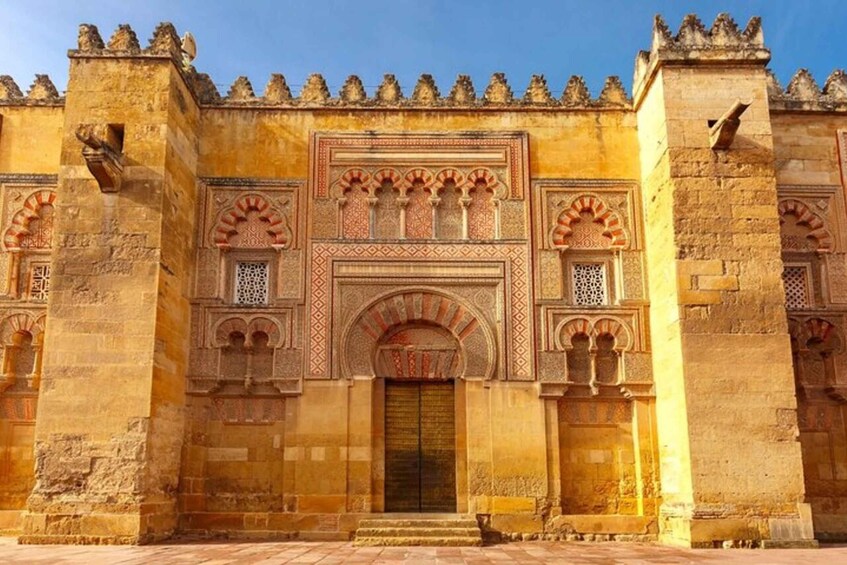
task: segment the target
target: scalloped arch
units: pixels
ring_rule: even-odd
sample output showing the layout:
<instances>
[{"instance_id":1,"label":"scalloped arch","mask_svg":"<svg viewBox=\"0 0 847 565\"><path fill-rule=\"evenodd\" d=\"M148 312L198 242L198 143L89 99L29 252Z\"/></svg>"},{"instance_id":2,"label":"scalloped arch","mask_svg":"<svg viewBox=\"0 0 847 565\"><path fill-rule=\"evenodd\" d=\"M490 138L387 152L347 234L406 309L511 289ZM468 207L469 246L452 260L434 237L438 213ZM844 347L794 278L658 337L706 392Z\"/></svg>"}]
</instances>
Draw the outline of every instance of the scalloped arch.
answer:
<instances>
[{"instance_id":1,"label":"scalloped arch","mask_svg":"<svg viewBox=\"0 0 847 565\"><path fill-rule=\"evenodd\" d=\"M30 195L24 202L23 206L14 215L4 235L4 245L7 251L19 251L21 248L21 239L25 236L29 234L29 225L32 220L38 218L41 210L45 205L53 205L56 199L56 195L55 191L49 190L41 190Z\"/></svg>"},{"instance_id":2,"label":"scalloped arch","mask_svg":"<svg viewBox=\"0 0 847 565\"><path fill-rule=\"evenodd\" d=\"M2 324L2 334L5 340L4 345L12 345L9 340L18 332L24 332L29 333L32 337L34 342L39 339L43 333L45 317L41 316L37 318L25 313L16 313L10 315L3 319Z\"/></svg>"},{"instance_id":3,"label":"scalloped arch","mask_svg":"<svg viewBox=\"0 0 847 565\"><path fill-rule=\"evenodd\" d=\"M352 168L345 171L341 176L338 181L341 187L342 193L350 189L356 182L360 183L365 190L367 190L367 185L371 178L369 173L363 169L359 168Z\"/></svg>"},{"instance_id":4,"label":"scalloped arch","mask_svg":"<svg viewBox=\"0 0 847 565\"><path fill-rule=\"evenodd\" d=\"M285 219L263 196L256 194L248 194L238 198L232 206L221 214L214 230L214 244L221 248L227 248L231 246L229 242L230 238L238 233L238 222L247 221L248 212L257 211L261 220L268 222L267 233L273 237L273 247L283 247L287 245L290 234Z\"/></svg>"},{"instance_id":5,"label":"scalloped arch","mask_svg":"<svg viewBox=\"0 0 847 565\"><path fill-rule=\"evenodd\" d=\"M475 187L480 182L484 183L486 188L493 191L495 187L499 184L497 177L492 171L484 168L478 168L468 172L466 183L471 188Z\"/></svg>"},{"instance_id":6,"label":"scalloped arch","mask_svg":"<svg viewBox=\"0 0 847 565\"><path fill-rule=\"evenodd\" d=\"M497 364L495 335L476 308L438 289L421 288L390 292L374 299L360 310L342 332L341 342L346 350L350 347L363 347L357 340L351 340L352 335L357 334L365 338L374 347L387 332L406 324L422 323L438 326L450 332L457 340L464 356L468 343L484 347L485 355L475 357L479 366L475 367L473 376L483 375L486 380L494 377ZM349 376L351 372L345 356L341 356L342 374ZM462 362L462 370L457 377L464 377L468 370L466 358Z\"/></svg>"},{"instance_id":7,"label":"scalloped arch","mask_svg":"<svg viewBox=\"0 0 847 565\"><path fill-rule=\"evenodd\" d=\"M575 335L584 335L591 338L592 332L592 325L590 320L586 318L574 318L564 322L560 327L556 334L561 338L560 346L565 349L571 349L573 346L572 340Z\"/></svg>"},{"instance_id":8,"label":"scalloped arch","mask_svg":"<svg viewBox=\"0 0 847 565\"><path fill-rule=\"evenodd\" d=\"M589 212L594 216L594 221L602 223L604 227L604 234L609 236L612 240L611 247L619 249L627 247L629 243L628 237L619 216L612 210L597 196L585 194L575 198L572 203L559 214L551 233L551 240L553 247L562 249L567 247L566 239L573 233L573 223L581 220L581 213Z\"/></svg>"},{"instance_id":9,"label":"scalloped arch","mask_svg":"<svg viewBox=\"0 0 847 565\"><path fill-rule=\"evenodd\" d=\"M821 342L826 343L833 338L837 336L838 332L836 326L827 320L820 318L810 318L803 324L805 332L809 340L814 339L818 340Z\"/></svg>"},{"instance_id":10,"label":"scalloped arch","mask_svg":"<svg viewBox=\"0 0 847 565\"><path fill-rule=\"evenodd\" d=\"M464 182L464 175L457 168L444 168L435 175L435 190L442 190L448 181L452 181L457 187L461 187Z\"/></svg>"},{"instance_id":11,"label":"scalloped arch","mask_svg":"<svg viewBox=\"0 0 847 565\"><path fill-rule=\"evenodd\" d=\"M799 200L793 199L784 199L779 202L778 207L778 211L780 218L780 223L784 222L783 217L788 214L793 215L799 224L806 224L811 230L808 235L812 237L817 241L818 245L817 251L822 252L828 252L832 250L833 244L833 240L830 233L826 228L824 220L817 214L810 209L807 204Z\"/></svg>"},{"instance_id":12,"label":"scalloped arch","mask_svg":"<svg viewBox=\"0 0 847 565\"><path fill-rule=\"evenodd\" d=\"M429 170L422 168L414 168L407 171L404 176L404 180L407 186L410 187L415 183L419 182L423 184L423 188L429 188L433 181L433 175Z\"/></svg>"},{"instance_id":13,"label":"scalloped arch","mask_svg":"<svg viewBox=\"0 0 847 565\"><path fill-rule=\"evenodd\" d=\"M213 347L223 347L229 344L229 336L235 332L240 333L245 336L245 342L247 346L251 346L252 335L257 332L265 333L268 337L268 346L274 348L282 346L282 339L283 335L279 325L275 320L262 315L257 315L246 319L240 316L233 316L222 320L218 322L213 332L214 338Z\"/></svg>"},{"instance_id":14,"label":"scalloped arch","mask_svg":"<svg viewBox=\"0 0 847 565\"><path fill-rule=\"evenodd\" d=\"M818 317L814 317L804 320L793 318L788 319L789 334L795 341L797 347L801 350L806 350L810 342L813 340L829 345L834 350L840 351L845 346L840 329L836 325L825 319Z\"/></svg>"},{"instance_id":15,"label":"scalloped arch","mask_svg":"<svg viewBox=\"0 0 847 565\"><path fill-rule=\"evenodd\" d=\"M593 323L592 337L596 341L599 336L607 335L613 338L615 342L614 349L620 351L629 349L632 343L632 339L629 329L619 320L612 318L600 318Z\"/></svg>"},{"instance_id":16,"label":"scalloped arch","mask_svg":"<svg viewBox=\"0 0 847 565\"><path fill-rule=\"evenodd\" d=\"M391 182L395 189L399 189L403 181L401 173L397 170L393 168L384 168L375 172L373 176L374 184L378 187L382 186L385 182Z\"/></svg>"},{"instance_id":17,"label":"scalloped arch","mask_svg":"<svg viewBox=\"0 0 847 565\"><path fill-rule=\"evenodd\" d=\"M478 185L483 183L485 191L490 191L496 200L501 200L508 197L508 187L504 184L500 182L496 174L488 169L484 168L478 168L469 172L466 178L465 185L465 189L469 192L475 192Z\"/></svg>"}]
</instances>

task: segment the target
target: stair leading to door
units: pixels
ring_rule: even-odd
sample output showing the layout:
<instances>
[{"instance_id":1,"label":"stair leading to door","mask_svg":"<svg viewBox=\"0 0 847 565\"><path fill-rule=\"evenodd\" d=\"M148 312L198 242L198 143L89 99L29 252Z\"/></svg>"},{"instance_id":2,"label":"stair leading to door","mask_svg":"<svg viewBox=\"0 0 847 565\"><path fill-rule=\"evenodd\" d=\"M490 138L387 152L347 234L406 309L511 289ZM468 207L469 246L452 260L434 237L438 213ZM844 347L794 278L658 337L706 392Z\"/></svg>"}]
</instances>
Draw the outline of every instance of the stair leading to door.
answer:
<instances>
[{"instance_id":1,"label":"stair leading to door","mask_svg":"<svg viewBox=\"0 0 847 565\"><path fill-rule=\"evenodd\" d=\"M459 515L396 514L360 520L354 542L354 546L482 546L481 532L475 518Z\"/></svg>"}]
</instances>

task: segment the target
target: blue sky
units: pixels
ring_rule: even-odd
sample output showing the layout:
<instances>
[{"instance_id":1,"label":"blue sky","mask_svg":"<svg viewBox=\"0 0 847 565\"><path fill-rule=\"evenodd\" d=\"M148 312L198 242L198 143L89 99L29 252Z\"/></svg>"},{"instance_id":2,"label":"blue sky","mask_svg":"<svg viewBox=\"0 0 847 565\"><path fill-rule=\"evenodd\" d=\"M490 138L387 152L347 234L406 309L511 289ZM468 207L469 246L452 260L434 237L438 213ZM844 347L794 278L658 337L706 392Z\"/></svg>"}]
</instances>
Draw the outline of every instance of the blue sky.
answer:
<instances>
[{"instance_id":1,"label":"blue sky","mask_svg":"<svg viewBox=\"0 0 847 565\"><path fill-rule=\"evenodd\" d=\"M709 28L717 12L728 11L743 28L751 15L763 16L765 39L773 54L771 65L784 87L797 68L808 67L822 87L831 70L847 67L847 0L656 1L636 0L555 1L551 0L241 0L237 2L210 0L52 0L0 0L0 74L10 74L25 91L36 73L48 73L61 91L66 86L67 49L76 47L77 25L84 22L96 24L106 41L119 23L130 23L144 47L158 21L173 21L180 34L189 29L198 43L197 69L209 73L223 94L238 75L247 75L260 94L271 72L282 72L296 94L309 73L322 72L334 95L349 74L358 74L371 94L386 72L394 73L409 96L420 73L432 73L443 95L448 93L458 73L469 74L480 94L494 71L503 71L516 94L522 94L532 74L544 74L552 91L558 96L571 74L583 75L595 96L607 75L617 74L629 89L636 50L649 48L653 14L661 13L675 33L685 13L696 12Z\"/></svg>"}]
</instances>

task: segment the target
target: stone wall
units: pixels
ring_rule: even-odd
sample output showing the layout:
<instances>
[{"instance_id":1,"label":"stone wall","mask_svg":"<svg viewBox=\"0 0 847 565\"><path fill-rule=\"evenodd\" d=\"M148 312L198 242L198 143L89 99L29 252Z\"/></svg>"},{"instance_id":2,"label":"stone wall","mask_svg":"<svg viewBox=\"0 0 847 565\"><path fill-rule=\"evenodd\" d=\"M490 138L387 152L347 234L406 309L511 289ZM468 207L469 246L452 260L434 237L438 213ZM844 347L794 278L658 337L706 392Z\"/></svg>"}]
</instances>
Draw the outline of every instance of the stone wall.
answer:
<instances>
[{"instance_id":1,"label":"stone wall","mask_svg":"<svg viewBox=\"0 0 847 565\"><path fill-rule=\"evenodd\" d=\"M455 382L456 511L476 515L488 538L650 539L695 546L806 544L845 536L843 455L847 450L844 422L847 223L844 189L847 166L847 78L836 71L822 89L803 71L783 90L764 68L770 56L756 18L743 30L722 14L709 29L689 16L675 35L657 18L650 50L637 58L633 101L615 76L592 98L580 77L572 77L558 100L540 75L518 94L498 72L482 92L462 75L444 96L428 74L406 93L391 74L370 97L357 77L350 77L336 97L317 74L294 96L281 75L272 75L262 96L241 76L224 95L191 66L172 25L160 25L145 49L127 25L105 42L93 26L81 25L65 98L41 75L24 95L9 77L0 77L0 208L3 224L0 318L4 379L0 392L0 529L22 528L24 543L146 543L177 534L347 540L363 517L385 510L385 381L451 379ZM738 101L750 103L740 118L724 114ZM783 265L794 282L782 289Z\"/></svg>"}]
</instances>

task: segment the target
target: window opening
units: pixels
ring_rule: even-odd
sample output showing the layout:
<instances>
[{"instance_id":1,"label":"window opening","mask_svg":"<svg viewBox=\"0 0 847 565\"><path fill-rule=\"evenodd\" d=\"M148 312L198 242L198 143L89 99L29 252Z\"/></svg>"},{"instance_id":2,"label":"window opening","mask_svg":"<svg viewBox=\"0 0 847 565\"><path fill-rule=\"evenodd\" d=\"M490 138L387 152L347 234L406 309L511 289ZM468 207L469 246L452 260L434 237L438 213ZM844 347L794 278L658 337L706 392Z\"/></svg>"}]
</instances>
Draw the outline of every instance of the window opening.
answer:
<instances>
[{"instance_id":1,"label":"window opening","mask_svg":"<svg viewBox=\"0 0 847 565\"><path fill-rule=\"evenodd\" d=\"M605 265L601 263L575 263L572 267L572 280L573 296L575 305L586 306L596 306L608 304L606 282L606 272Z\"/></svg>"},{"instance_id":2,"label":"window opening","mask_svg":"<svg viewBox=\"0 0 847 565\"><path fill-rule=\"evenodd\" d=\"M239 262L236 264L235 281L235 303L239 305L264 305L268 303L269 274L269 264L266 262Z\"/></svg>"},{"instance_id":3,"label":"window opening","mask_svg":"<svg viewBox=\"0 0 847 565\"><path fill-rule=\"evenodd\" d=\"M30 299L36 301L46 301L48 297L50 285L50 265L45 263L32 265L30 275L30 282L29 289Z\"/></svg>"},{"instance_id":4,"label":"window opening","mask_svg":"<svg viewBox=\"0 0 847 565\"><path fill-rule=\"evenodd\" d=\"M804 266L785 266L783 272L783 281L786 298L786 308L791 309L803 309L809 307L808 278L808 269Z\"/></svg>"}]
</instances>

